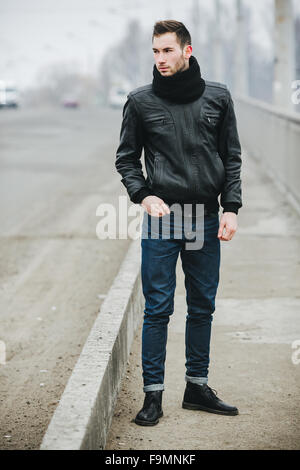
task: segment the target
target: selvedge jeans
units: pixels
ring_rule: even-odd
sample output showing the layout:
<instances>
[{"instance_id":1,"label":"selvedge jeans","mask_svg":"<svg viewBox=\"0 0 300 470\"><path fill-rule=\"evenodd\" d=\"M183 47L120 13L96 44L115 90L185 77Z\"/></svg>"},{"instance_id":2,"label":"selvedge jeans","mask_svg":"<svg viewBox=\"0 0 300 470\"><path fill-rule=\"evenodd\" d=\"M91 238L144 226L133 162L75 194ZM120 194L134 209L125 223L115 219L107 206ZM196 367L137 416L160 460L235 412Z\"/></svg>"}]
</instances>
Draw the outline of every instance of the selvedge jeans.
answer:
<instances>
[{"instance_id":1,"label":"selvedge jeans","mask_svg":"<svg viewBox=\"0 0 300 470\"><path fill-rule=\"evenodd\" d=\"M192 229L186 234L185 216L181 220L175 219L174 213L160 217L151 216L145 212L143 220L141 245L142 249L142 262L141 266L142 286L145 301L145 305L142 338L142 360L144 391L164 390L164 380L167 336L170 317L174 310L174 296L176 284L176 266L179 253L180 253L185 279L187 310L185 336L186 371L185 380L200 384L208 381L208 374L212 315L215 310L215 298L219 281L220 257L220 241L217 237L219 226L219 213L203 215L199 218L194 214L189 216ZM187 249L187 242L192 246L192 241L196 239L190 238L191 231L198 233L199 223L202 228L201 248ZM166 226L171 230L168 238L164 238L163 233Z\"/></svg>"}]
</instances>

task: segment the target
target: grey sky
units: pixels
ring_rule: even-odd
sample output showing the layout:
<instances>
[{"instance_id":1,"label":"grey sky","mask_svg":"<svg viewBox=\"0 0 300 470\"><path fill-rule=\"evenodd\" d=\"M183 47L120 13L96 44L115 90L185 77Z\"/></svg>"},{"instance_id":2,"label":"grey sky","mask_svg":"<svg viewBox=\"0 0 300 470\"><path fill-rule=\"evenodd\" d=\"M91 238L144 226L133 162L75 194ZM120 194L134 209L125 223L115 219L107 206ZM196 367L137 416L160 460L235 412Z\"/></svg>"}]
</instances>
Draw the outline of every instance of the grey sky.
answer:
<instances>
[{"instance_id":1,"label":"grey sky","mask_svg":"<svg viewBox=\"0 0 300 470\"><path fill-rule=\"evenodd\" d=\"M36 84L38 70L45 65L61 61L75 62L80 70L91 73L96 73L98 63L104 53L121 38L125 30L127 22L131 17L140 19L142 26L150 31L155 21L171 17L185 23L189 29L190 23L190 10L193 0L73 0L0 0L0 79L11 79L16 81L20 88ZM272 18L271 8L273 0L262 0L254 2L249 0L244 1L251 7L253 20L251 31L253 41L263 48L268 56L271 52L272 45L267 26ZM222 4L227 13L227 21L234 21L234 0L223 0ZM198 0L209 15L213 15L214 4L212 0ZM295 6L298 14L300 10L300 2L295 0ZM233 34L231 27L226 34Z\"/></svg>"}]
</instances>

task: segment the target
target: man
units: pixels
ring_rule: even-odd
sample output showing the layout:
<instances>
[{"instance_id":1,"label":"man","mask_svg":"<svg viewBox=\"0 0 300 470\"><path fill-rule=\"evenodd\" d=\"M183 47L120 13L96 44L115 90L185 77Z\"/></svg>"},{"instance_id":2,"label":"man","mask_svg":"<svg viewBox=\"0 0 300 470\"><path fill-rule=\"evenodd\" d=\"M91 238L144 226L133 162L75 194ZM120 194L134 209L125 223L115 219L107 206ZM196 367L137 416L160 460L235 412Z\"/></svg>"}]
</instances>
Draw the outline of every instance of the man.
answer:
<instances>
[{"instance_id":1,"label":"man","mask_svg":"<svg viewBox=\"0 0 300 470\"><path fill-rule=\"evenodd\" d=\"M212 315L215 309L215 298L219 280L220 256L220 241L230 241L237 230L237 213L242 204L241 197L241 152L233 104L230 92L225 85L203 80L197 60L192 54L191 37L185 26L180 22L170 20L155 22L152 40L155 63L153 70L153 83L131 91L123 110L123 119L116 159L116 167L121 176L131 201L142 205L145 210L143 225L143 232L156 221L165 221L169 216L171 229L176 228L171 209L174 202L181 207L191 204L192 229L196 227L198 206L204 207L204 233L203 246L199 249L187 250L185 236L181 239L156 237L142 237L142 281L145 304L142 340L142 361L145 398L143 406L135 418L136 425L156 425L162 415L162 393L164 389L164 370L168 322L174 308L175 274L177 260L180 252L185 279L188 311L185 336L186 348L186 387L182 404L184 408L229 415L238 415L238 409L223 402L208 385L208 372ZM147 174L145 180L140 159L143 147ZM219 197L220 193L223 212L219 222Z\"/></svg>"}]
</instances>

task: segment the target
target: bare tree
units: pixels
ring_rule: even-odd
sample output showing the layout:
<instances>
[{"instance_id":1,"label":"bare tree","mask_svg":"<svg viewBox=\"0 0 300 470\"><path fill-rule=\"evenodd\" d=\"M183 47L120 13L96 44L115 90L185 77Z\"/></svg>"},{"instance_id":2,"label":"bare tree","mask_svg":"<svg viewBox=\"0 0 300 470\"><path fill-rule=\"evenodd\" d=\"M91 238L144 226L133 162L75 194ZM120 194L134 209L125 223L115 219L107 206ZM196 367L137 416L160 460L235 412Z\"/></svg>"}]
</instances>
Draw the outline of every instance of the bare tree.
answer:
<instances>
[{"instance_id":1,"label":"bare tree","mask_svg":"<svg viewBox=\"0 0 300 470\"><path fill-rule=\"evenodd\" d=\"M39 105L37 104L49 104L56 105L60 104L64 98L71 97L82 104L88 104L96 101L96 97L98 93L98 83L96 79L90 76L85 75L81 73L77 65L73 63L59 62L45 66L39 70L37 78L38 86L26 92L27 97L26 100L29 104Z\"/></svg>"},{"instance_id":2,"label":"bare tree","mask_svg":"<svg viewBox=\"0 0 300 470\"><path fill-rule=\"evenodd\" d=\"M128 24L125 35L109 52L104 55L99 68L99 85L105 101L108 95L110 88L114 85L120 85L125 82L129 84L132 89L150 82L152 79L152 74L153 60L151 48L151 34L146 34L142 29L138 20L131 20Z\"/></svg>"}]
</instances>

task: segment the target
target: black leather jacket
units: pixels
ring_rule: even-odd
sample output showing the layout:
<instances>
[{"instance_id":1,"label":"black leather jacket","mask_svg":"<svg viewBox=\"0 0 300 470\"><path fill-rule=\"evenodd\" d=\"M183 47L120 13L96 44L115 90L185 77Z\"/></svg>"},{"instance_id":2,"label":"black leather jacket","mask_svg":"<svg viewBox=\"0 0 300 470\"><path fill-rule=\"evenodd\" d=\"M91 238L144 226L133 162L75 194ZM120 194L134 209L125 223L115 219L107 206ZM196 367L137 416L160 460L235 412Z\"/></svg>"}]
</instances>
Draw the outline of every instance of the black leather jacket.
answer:
<instances>
[{"instance_id":1,"label":"black leather jacket","mask_svg":"<svg viewBox=\"0 0 300 470\"><path fill-rule=\"evenodd\" d=\"M177 104L160 98L153 93L151 84L137 88L128 94L127 101L124 106L119 146L117 150L115 166L122 177L122 182L126 187L130 200L135 203L140 203L147 195L154 194L170 205L174 202L186 203L191 202L204 203L206 207L218 211L219 207L218 197L221 193L221 204L225 211L237 212L242 205L241 194L241 148L237 128L233 102L229 91L225 85L215 82L206 81L206 87L201 97L191 103L185 104ZM141 158L143 147L147 176L146 180L142 170Z\"/></svg>"}]
</instances>

